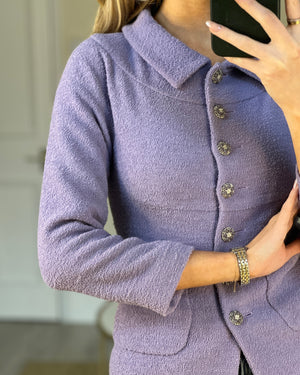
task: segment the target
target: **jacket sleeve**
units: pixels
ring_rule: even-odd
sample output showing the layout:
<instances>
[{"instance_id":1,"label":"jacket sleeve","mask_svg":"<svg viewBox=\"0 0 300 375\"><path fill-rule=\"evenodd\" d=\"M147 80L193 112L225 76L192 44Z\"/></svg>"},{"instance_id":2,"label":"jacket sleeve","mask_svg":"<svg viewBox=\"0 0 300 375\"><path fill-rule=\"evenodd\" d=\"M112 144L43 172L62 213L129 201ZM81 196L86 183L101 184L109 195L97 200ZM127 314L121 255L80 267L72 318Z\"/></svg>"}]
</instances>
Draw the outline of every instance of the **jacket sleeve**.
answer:
<instances>
[{"instance_id":1,"label":"jacket sleeve","mask_svg":"<svg viewBox=\"0 0 300 375\"><path fill-rule=\"evenodd\" d=\"M194 248L190 245L170 240L159 240L148 242L136 237L123 238L119 235L110 235L104 228L108 214L108 182L112 149L111 139L112 119L106 82L105 64L98 50L86 40L75 49L68 60L57 89L53 107L48 139L40 201L38 227L38 258L41 275L45 283L52 288L56 289L81 293L121 303L138 305L152 310L164 316L174 311L180 300L183 290L175 291L182 272Z\"/></svg>"}]
</instances>

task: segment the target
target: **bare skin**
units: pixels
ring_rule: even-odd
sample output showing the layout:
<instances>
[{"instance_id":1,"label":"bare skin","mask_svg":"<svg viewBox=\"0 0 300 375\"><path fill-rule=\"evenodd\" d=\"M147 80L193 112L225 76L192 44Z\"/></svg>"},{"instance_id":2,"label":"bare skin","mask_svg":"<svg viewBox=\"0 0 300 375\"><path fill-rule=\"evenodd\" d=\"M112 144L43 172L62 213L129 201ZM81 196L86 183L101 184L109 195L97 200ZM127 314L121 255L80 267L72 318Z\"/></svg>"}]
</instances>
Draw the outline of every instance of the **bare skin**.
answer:
<instances>
[{"instance_id":1,"label":"bare skin","mask_svg":"<svg viewBox=\"0 0 300 375\"><path fill-rule=\"evenodd\" d=\"M268 223L258 234L255 238L246 245L249 249L247 252L250 275L250 279L267 275L279 269L293 256L300 253L300 238L285 247L284 240L293 223L293 219L298 210L298 195L299 189L297 184L290 192L280 211L270 219ZM176 290L208 285L228 281L234 281L239 279L239 271L236 258L234 254L230 252L226 253L200 250L195 250L192 253L184 269Z\"/></svg>"},{"instance_id":2,"label":"bare skin","mask_svg":"<svg viewBox=\"0 0 300 375\"><path fill-rule=\"evenodd\" d=\"M162 4L154 17L156 21L160 24L172 35L183 42L192 49L210 58L212 65L217 62L225 61L223 57L217 55L212 51L210 42L211 38L211 33L205 24L206 20L210 19L210 0L191 0L187 1L177 0L163 0Z\"/></svg>"},{"instance_id":3,"label":"bare skin","mask_svg":"<svg viewBox=\"0 0 300 375\"><path fill-rule=\"evenodd\" d=\"M250 243L246 244L250 250L247 251L250 274L251 279L270 274L280 268L293 256L300 253L300 238L287 246L284 243L284 238L292 225L293 219L298 210L298 185L292 190L279 212L271 218L268 223ZM225 61L223 57L215 55L211 48L210 41L211 35L205 23L210 17L210 0L191 0L187 1L177 0L164 0L160 8L153 18L160 24L172 35L194 50L210 58L212 65L218 62ZM239 270L236 257L232 252L224 253L197 249L193 251L184 269L176 290L215 284L228 281L234 281L239 279Z\"/></svg>"}]
</instances>

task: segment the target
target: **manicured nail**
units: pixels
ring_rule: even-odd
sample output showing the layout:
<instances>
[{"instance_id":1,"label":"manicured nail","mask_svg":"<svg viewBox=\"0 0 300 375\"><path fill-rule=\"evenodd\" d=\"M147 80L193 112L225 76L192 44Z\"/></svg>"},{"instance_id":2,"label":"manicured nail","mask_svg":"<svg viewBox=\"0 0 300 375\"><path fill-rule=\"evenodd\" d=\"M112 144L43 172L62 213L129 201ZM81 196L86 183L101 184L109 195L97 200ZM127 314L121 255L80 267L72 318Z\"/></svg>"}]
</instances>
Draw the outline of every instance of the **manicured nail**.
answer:
<instances>
[{"instance_id":1,"label":"manicured nail","mask_svg":"<svg viewBox=\"0 0 300 375\"><path fill-rule=\"evenodd\" d=\"M212 31L216 32L220 30L221 28L222 27L218 24L211 21L207 21L205 22L206 24L210 29Z\"/></svg>"},{"instance_id":2,"label":"manicured nail","mask_svg":"<svg viewBox=\"0 0 300 375\"><path fill-rule=\"evenodd\" d=\"M296 189L298 187L297 180L298 179L295 179L293 187L293 189Z\"/></svg>"}]
</instances>

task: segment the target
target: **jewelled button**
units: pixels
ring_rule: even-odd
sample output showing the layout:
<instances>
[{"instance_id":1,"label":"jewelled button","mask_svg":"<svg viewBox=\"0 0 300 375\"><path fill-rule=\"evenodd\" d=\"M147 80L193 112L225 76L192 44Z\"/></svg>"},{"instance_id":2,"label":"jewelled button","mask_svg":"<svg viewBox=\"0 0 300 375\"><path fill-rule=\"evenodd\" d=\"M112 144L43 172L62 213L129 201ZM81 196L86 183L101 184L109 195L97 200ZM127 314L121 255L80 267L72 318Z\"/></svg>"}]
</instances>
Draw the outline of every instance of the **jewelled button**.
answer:
<instances>
[{"instance_id":1,"label":"jewelled button","mask_svg":"<svg viewBox=\"0 0 300 375\"><path fill-rule=\"evenodd\" d=\"M235 233L234 229L230 227L226 227L222 230L221 235L221 237L224 242L229 242L233 240Z\"/></svg>"},{"instance_id":2,"label":"jewelled button","mask_svg":"<svg viewBox=\"0 0 300 375\"><path fill-rule=\"evenodd\" d=\"M223 73L222 73L221 69L218 69L213 73L211 78L213 83L216 84L220 82L221 81L223 77Z\"/></svg>"},{"instance_id":3,"label":"jewelled button","mask_svg":"<svg viewBox=\"0 0 300 375\"><path fill-rule=\"evenodd\" d=\"M233 184L229 183L226 183L222 185L221 190L221 194L224 198L228 198L232 196L234 193L234 188Z\"/></svg>"},{"instance_id":4,"label":"jewelled button","mask_svg":"<svg viewBox=\"0 0 300 375\"><path fill-rule=\"evenodd\" d=\"M221 142L218 142L217 146L219 153L225 156L229 155L231 152L231 146L227 143L223 141L219 141Z\"/></svg>"},{"instance_id":5,"label":"jewelled button","mask_svg":"<svg viewBox=\"0 0 300 375\"><path fill-rule=\"evenodd\" d=\"M218 105L214 105L213 109L215 116L221 119L223 119L225 116L225 111L223 107L224 106Z\"/></svg>"},{"instance_id":6,"label":"jewelled button","mask_svg":"<svg viewBox=\"0 0 300 375\"><path fill-rule=\"evenodd\" d=\"M229 315L229 320L235 325L241 325L243 321L243 316L239 311L235 310L233 311L231 311Z\"/></svg>"}]
</instances>

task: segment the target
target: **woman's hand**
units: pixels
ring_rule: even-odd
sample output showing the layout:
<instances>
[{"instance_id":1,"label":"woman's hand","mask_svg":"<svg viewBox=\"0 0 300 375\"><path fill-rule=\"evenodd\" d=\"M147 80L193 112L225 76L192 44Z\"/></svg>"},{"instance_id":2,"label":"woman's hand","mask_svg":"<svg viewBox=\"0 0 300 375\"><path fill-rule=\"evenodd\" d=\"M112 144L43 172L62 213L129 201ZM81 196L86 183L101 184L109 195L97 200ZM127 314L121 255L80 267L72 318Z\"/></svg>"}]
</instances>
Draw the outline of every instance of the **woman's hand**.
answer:
<instances>
[{"instance_id":1,"label":"woman's hand","mask_svg":"<svg viewBox=\"0 0 300 375\"><path fill-rule=\"evenodd\" d=\"M224 57L229 61L256 74L260 79L265 88L268 93L281 108L284 112L289 111L296 114L300 114L299 104L300 102L300 25L288 25L286 28L276 15L270 10L259 3L255 0L236 0L239 6L252 16L263 28L271 40L268 44L262 43L246 36L233 31L228 28L209 21L212 25L209 31L255 58L250 58ZM296 19L300 17L300 0L286 0L286 10L287 18L292 19ZM218 30L217 26L222 26Z\"/></svg>"},{"instance_id":2,"label":"woman's hand","mask_svg":"<svg viewBox=\"0 0 300 375\"><path fill-rule=\"evenodd\" d=\"M286 235L292 226L294 217L298 210L298 194L299 188L297 184L295 188L292 189L288 197L282 206L281 210L269 220L268 224L261 231L247 246L250 249L247 251L250 275L250 278L265 276L279 269L293 256L300 253L300 238L285 246L284 241Z\"/></svg>"}]
</instances>

